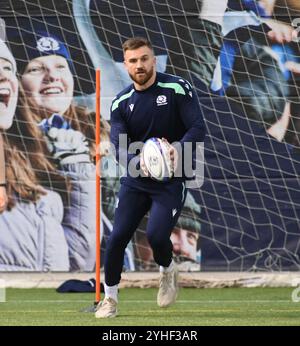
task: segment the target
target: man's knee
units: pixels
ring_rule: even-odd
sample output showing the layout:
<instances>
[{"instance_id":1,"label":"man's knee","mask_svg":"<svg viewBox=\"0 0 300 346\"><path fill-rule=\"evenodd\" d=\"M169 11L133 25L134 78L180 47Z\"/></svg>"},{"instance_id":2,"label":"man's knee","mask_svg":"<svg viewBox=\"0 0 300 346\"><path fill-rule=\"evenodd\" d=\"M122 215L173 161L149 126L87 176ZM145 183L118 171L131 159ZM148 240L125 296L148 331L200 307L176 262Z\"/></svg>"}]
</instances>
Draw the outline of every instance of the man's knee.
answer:
<instances>
[{"instance_id":1,"label":"man's knee","mask_svg":"<svg viewBox=\"0 0 300 346\"><path fill-rule=\"evenodd\" d=\"M156 232L152 232L148 234L147 235L148 241L153 251L156 252L164 251L170 244L170 242L171 244L170 237L166 236L162 236L161 231L162 230L157 230Z\"/></svg>"},{"instance_id":2,"label":"man's knee","mask_svg":"<svg viewBox=\"0 0 300 346\"><path fill-rule=\"evenodd\" d=\"M159 238L155 233L150 233L152 234L147 234L148 241L152 249L154 249L158 248L161 244L160 236Z\"/></svg>"}]
</instances>

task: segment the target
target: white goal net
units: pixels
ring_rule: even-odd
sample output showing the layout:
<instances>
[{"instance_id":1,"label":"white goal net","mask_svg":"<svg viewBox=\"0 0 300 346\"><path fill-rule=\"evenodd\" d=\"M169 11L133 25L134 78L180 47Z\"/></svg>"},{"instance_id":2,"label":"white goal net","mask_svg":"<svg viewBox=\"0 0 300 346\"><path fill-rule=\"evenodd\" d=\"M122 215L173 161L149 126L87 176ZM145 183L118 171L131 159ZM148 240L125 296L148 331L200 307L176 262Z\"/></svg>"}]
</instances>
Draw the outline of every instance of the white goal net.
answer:
<instances>
[{"instance_id":1,"label":"white goal net","mask_svg":"<svg viewBox=\"0 0 300 346\"><path fill-rule=\"evenodd\" d=\"M158 71L178 75L190 82L197 93L205 121L207 132L205 143L205 179L202 188L189 190L185 206L171 237L176 261L186 271L265 271L298 270L300 266L300 188L299 183L300 161L300 102L299 87L300 65L298 37L300 7L297 0L229 0L222 29L213 22L219 14L219 8L210 13L211 20L201 20L202 0L76 0L4 1L0 0L0 16L3 21L0 32L16 60L21 89L14 123L11 128L3 131L8 158L6 165L11 208L0 214L0 270L66 271L70 270L93 271L95 262L95 167L94 163L95 89L95 68L101 69L101 109L103 138L107 140L109 133L110 105L115 95L131 82L123 67L122 43L129 37L140 36L150 38L156 54ZM57 49L60 56L66 60L72 74L72 81L68 82L70 93L47 104L39 103L28 81L28 71L37 76L43 67L30 65L39 55L37 44L41 45L44 53ZM111 176L109 171L111 156L103 153L101 242L103 256L108 236L112 229L119 179ZM147 222L146 215L126 250L124 261L125 270L154 270L156 266L145 233ZM66 131L73 130L82 133L87 140L78 139L78 147L70 147L60 138L61 146L49 148L44 163L40 155L46 152L36 147L40 140L35 127L47 133L52 126ZM41 91L47 95L63 93L62 87L58 84ZM45 195L36 185L58 193ZM71 192L65 194L68 184Z\"/></svg>"}]
</instances>

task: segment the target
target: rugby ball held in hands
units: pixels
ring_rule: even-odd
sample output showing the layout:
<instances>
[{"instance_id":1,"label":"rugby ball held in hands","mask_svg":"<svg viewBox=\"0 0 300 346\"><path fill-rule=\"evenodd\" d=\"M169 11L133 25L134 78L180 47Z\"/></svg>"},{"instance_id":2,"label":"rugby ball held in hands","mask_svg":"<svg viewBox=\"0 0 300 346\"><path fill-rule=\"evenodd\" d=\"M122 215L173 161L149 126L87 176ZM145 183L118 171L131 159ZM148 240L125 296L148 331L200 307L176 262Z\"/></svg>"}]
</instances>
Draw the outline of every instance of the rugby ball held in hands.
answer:
<instances>
[{"instance_id":1,"label":"rugby ball held in hands","mask_svg":"<svg viewBox=\"0 0 300 346\"><path fill-rule=\"evenodd\" d=\"M144 163L149 173L150 177L156 180L160 181L164 181L168 180L172 178L174 174L174 170L173 163L170 157L170 145L166 142L159 138L153 137L146 141L143 147L142 152Z\"/></svg>"}]
</instances>

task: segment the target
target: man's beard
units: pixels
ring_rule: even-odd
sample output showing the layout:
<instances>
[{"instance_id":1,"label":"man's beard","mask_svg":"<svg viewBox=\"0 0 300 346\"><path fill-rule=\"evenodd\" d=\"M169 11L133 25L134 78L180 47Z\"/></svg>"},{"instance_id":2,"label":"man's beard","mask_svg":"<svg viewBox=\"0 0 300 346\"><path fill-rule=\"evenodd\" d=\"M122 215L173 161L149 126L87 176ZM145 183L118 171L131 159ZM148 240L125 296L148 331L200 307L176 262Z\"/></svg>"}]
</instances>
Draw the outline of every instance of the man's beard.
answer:
<instances>
[{"instance_id":1,"label":"man's beard","mask_svg":"<svg viewBox=\"0 0 300 346\"><path fill-rule=\"evenodd\" d=\"M152 77L154 72L154 69L153 66L149 72L144 71L146 70L142 70L139 72L144 72L144 77L141 79L136 78L136 76L132 74L129 74L130 78L136 83L141 86L146 84L151 78Z\"/></svg>"}]
</instances>

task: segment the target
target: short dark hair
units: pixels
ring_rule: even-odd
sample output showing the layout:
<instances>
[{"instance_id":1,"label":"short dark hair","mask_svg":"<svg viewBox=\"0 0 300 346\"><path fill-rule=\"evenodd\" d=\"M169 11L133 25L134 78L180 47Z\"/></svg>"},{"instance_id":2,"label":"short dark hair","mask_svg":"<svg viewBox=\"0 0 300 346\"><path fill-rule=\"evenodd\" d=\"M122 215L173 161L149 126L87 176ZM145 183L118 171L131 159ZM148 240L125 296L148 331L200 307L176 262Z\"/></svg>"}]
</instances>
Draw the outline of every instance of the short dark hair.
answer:
<instances>
[{"instance_id":1,"label":"short dark hair","mask_svg":"<svg viewBox=\"0 0 300 346\"><path fill-rule=\"evenodd\" d=\"M153 50L153 48L151 42L147 39L143 37L135 37L128 39L124 42L122 46L124 54L127 50L134 50L144 46L146 46L152 50Z\"/></svg>"}]
</instances>

